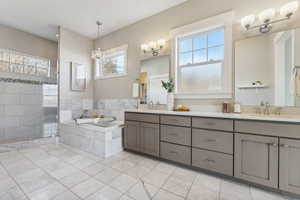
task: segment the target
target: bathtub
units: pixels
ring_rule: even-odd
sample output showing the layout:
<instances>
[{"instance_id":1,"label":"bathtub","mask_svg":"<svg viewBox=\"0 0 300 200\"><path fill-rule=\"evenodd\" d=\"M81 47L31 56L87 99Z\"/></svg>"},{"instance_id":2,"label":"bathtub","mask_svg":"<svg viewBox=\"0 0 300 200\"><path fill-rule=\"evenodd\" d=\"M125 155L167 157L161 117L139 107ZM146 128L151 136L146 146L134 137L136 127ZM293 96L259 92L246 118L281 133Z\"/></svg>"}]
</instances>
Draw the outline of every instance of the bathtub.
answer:
<instances>
[{"instance_id":1,"label":"bathtub","mask_svg":"<svg viewBox=\"0 0 300 200\"><path fill-rule=\"evenodd\" d=\"M61 123L59 127L60 129L60 141L65 144L89 153L102 157L106 158L116 154L119 152L123 151L122 144L122 135L123 123L122 121L118 121L112 118L99 118L95 119L79 119L67 122Z\"/></svg>"}]
</instances>

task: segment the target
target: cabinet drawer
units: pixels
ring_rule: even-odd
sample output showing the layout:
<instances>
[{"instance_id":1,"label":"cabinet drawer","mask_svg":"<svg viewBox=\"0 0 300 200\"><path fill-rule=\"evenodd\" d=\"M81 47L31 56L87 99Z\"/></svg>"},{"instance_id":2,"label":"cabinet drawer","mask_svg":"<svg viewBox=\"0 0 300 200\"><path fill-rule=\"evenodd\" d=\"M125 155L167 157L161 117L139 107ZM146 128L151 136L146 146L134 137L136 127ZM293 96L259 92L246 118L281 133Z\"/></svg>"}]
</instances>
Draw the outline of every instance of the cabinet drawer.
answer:
<instances>
[{"instance_id":1,"label":"cabinet drawer","mask_svg":"<svg viewBox=\"0 0 300 200\"><path fill-rule=\"evenodd\" d=\"M246 133L252 133L264 135L284 137L300 138L299 129L300 131L300 124L279 123L270 122L254 121L250 121L236 120L235 123L235 132Z\"/></svg>"},{"instance_id":2,"label":"cabinet drawer","mask_svg":"<svg viewBox=\"0 0 300 200\"><path fill-rule=\"evenodd\" d=\"M190 146L191 144L191 128L181 127L171 126L165 125L161 125L161 140L164 141L165 141L178 144Z\"/></svg>"},{"instance_id":3,"label":"cabinet drawer","mask_svg":"<svg viewBox=\"0 0 300 200\"><path fill-rule=\"evenodd\" d=\"M159 115L152 114L148 114L132 113L125 113L125 120L139 121L142 122L159 123Z\"/></svg>"},{"instance_id":4,"label":"cabinet drawer","mask_svg":"<svg viewBox=\"0 0 300 200\"><path fill-rule=\"evenodd\" d=\"M233 174L233 156L226 154L219 153L203 150L193 148L192 151L192 166L193 166L217 172L223 174L232 176Z\"/></svg>"},{"instance_id":5,"label":"cabinet drawer","mask_svg":"<svg viewBox=\"0 0 300 200\"><path fill-rule=\"evenodd\" d=\"M162 158L180 163L190 165L191 163L191 149L192 148L183 146L161 142L160 145L161 152L160 150L161 159Z\"/></svg>"},{"instance_id":6,"label":"cabinet drawer","mask_svg":"<svg viewBox=\"0 0 300 200\"><path fill-rule=\"evenodd\" d=\"M193 141L192 142L192 146L209 150L216 151L224 153L233 154L233 133L215 131L211 131L199 129L193 129L192 132Z\"/></svg>"},{"instance_id":7,"label":"cabinet drawer","mask_svg":"<svg viewBox=\"0 0 300 200\"><path fill-rule=\"evenodd\" d=\"M191 117L179 116L164 115L162 116L161 117L161 124L171 125L184 126L190 127L191 125Z\"/></svg>"},{"instance_id":8,"label":"cabinet drawer","mask_svg":"<svg viewBox=\"0 0 300 200\"><path fill-rule=\"evenodd\" d=\"M233 120L227 119L221 119L207 118L193 117L192 120L192 126L196 128L211 129L217 130L230 131L232 132L233 130Z\"/></svg>"}]
</instances>

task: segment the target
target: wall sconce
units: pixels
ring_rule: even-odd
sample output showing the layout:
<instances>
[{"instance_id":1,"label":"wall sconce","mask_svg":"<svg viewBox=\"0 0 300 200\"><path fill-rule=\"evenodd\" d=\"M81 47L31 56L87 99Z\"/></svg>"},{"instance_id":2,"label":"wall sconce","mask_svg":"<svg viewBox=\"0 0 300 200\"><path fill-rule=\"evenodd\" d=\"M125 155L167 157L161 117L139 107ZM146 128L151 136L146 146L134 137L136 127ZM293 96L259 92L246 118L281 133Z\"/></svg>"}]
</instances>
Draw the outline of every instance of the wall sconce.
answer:
<instances>
[{"instance_id":1,"label":"wall sconce","mask_svg":"<svg viewBox=\"0 0 300 200\"><path fill-rule=\"evenodd\" d=\"M145 54L149 52L152 53L153 56L158 56L162 50L165 46L166 44L166 40L162 39L161 39L157 41L152 41L146 44L142 44L141 47L141 49L144 53Z\"/></svg>"},{"instance_id":2,"label":"wall sconce","mask_svg":"<svg viewBox=\"0 0 300 200\"><path fill-rule=\"evenodd\" d=\"M246 16L241 19L241 24L247 31L255 29L260 29L258 30L262 33L268 33L272 28L272 24L287 20L289 20L293 14L297 11L299 5L297 0L292 2L288 3L283 6L280 8L279 12L282 18L276 19L274 19L276 14L276 10L272 8L267 9L261 12L258 16L258 18L261 23L261 24L253 26L254 23L256 19L256 15L250 15Z\"/></svg>"}]
</instances>

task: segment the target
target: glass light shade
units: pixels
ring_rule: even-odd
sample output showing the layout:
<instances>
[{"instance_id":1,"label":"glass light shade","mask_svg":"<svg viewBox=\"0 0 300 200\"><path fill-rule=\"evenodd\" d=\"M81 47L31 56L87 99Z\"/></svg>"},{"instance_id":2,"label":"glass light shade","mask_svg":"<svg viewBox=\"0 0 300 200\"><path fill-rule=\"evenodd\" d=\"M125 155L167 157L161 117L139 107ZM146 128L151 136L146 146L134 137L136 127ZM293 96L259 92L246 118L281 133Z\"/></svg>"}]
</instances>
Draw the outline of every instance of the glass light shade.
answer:
<instances>
[{"instance_id":1,"label":"glass light shade","mask_svg":"<svg viewBox=\"0 0 300 200\"><path fill-rule=\"evenodd\" d=\"M269 9L267 9L263 11L259 14L259 20L263 23L264 23L271 20L273 18L274 18L276 11L275 13L275 9L271 8Z\"/></svg>"},{"instance_id":2,"label":"glass light shade","mask_svg":"<svg viewBox=\"0 0 300 200\"><path fill-rule=\"evenodd\" d=\"M141 46L141 50L146 51L150 48L149 47L147 44L142 44Z\"/></svg>"},{"instance_id":3,"label":"glass light shade","mask_svg":"<svg viewBox=\"0 0 300 200\"><path fill-rule=\"evenodd\" d=\"M294 1L289 3L288 3L281 7L280 10L280 15L284 17L289 17L295 13L298 9L299 5L298 1Z\"/></svg>"},{"instance_id":4,"label":"glass light shade","mask_svg":"<svg viewBox=\"0 0 300 200\"><path fill-rule=\"evenodd\" d=\"M103 53L100 48L97 49L92 51L92 56L91 54L92 59L102 59L103 55Z\"/></svg>"},{"instance_id":5,"label":"glass light shade","mask_svg":"<svg viewBox=\"0 0 300 200\"><path fill-rule=\"evenodd\" d=\"M250 15L243 17L241 20L241 25L245 28L249 28L252 24L253 26L253 24L255 21L255 15Z\"/></svg>"},{"instance_id":6,"label":"glass light shade","mask_svg":"<svg viewBox=\"0 0 300 200\"><path fill-rule=\"evenodd\" d=\"M155 49L157 47L157 43L153 41L152 40L149 44L149 47L153 49Z\"/></svg>"},{"instance_id":7,"label":"glass light shade","mask_svg":"<svg viewBox=\"0 0 300 200\"><path fill-rule=\"evenodd\" d=\"M166 42L166 40L162 39L161 39L157 41L158 46L165 46Z\"/></svg>"}]
</instances>

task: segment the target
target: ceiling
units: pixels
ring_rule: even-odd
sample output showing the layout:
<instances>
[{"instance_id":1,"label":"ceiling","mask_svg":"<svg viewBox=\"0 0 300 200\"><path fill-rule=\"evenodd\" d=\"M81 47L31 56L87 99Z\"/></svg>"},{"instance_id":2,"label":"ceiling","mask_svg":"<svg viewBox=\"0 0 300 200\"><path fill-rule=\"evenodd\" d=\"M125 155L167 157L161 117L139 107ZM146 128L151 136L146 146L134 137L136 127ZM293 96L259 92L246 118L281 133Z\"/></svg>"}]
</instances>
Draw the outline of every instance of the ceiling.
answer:
<instances>
[{"instance_id":1,"label":"ceiling","mask_svg":"<svg viewBox=\"0 0 300 200\"><path fill-rule=\"evenodd\" d=\"M140 20L187 1L188 0L6 0L1 1L0 12L0 24L4 24L51 40L56 40L55 36L59 25L63 27L91 38L96 38L97 32L96 20L103 22L103 30L102 34L107 34L123 27L134 23Z\"/></svg>"}]
</instances>

